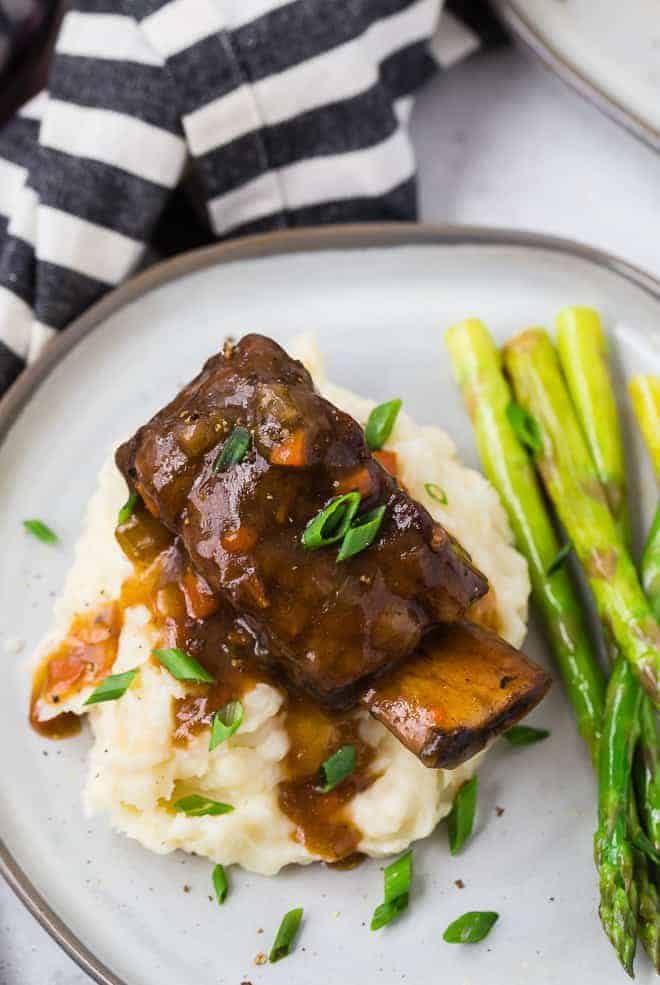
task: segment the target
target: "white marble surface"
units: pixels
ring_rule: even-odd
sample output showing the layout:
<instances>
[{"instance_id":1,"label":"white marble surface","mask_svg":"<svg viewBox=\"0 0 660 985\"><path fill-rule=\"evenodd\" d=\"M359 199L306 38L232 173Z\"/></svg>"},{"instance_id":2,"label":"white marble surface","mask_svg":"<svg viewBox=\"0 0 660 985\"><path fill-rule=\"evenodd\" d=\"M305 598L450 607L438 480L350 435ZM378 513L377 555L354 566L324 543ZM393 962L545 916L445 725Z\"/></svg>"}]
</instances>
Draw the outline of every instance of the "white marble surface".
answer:
<instances>
[{"instance_id":1,"label":"white marble surface","mask_svg":"<svg viewBox=\"0 0 660 985\"><path fill-rule=\"evenodd\" d=\"M411 124L420 163L422 217L427 220L515 227L563 235L614 252L660 276L660 159L516 51L479 55L438 79L420 96ZM62 953L4 885L0 883L0 985L84 985L90 980Z\"/></svg>"}]
</instances>

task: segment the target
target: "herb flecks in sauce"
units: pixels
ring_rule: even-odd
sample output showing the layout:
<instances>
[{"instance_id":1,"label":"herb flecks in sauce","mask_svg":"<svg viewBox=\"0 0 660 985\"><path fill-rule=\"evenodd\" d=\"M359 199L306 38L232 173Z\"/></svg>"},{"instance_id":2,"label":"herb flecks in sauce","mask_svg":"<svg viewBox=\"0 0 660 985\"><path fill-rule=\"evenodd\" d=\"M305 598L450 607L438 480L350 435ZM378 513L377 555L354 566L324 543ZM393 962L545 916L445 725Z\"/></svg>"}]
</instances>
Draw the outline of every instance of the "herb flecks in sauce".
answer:
<instances>
[{"instance_id":1,"label":"herb flecks in sauce","mask_svg":"<svg viewBox=\"0 0 660 985\"><path fill-rule=\"evenodd\" d=\"M97 685L112 671L126 609L143 604L159 636L161 648L180 649L193 656L216 679L214 684L186 684L187 696L174 702L174 742L182 746L202 730L209 730L215 715L233 701L240 701L259 681L278 687L278 680L255 654L255 640L233 613L212 594L204 581L193 571L177 542L139 501L132 516L115 532L118 542L133 565L133 574L124 582L118 599L75 618L65 639L46 659L35 676L31 722L41 734L58 738L79 729L79 717L60 714L47 723L36 720L41 701L57 704L83 688ZM286 777L277 788L279 807L295 824L295 838L329 862L354 864L361 833L345 811L354 796L377 779L371 770L373 751L359 736L359 722L354 713L327 713L310 700L287 695L284 725L290 742L285 764ZM320 765L345 744L356 747L355 771L337 787L324 795L317 790Z\"/></svg>"}]
</instances>

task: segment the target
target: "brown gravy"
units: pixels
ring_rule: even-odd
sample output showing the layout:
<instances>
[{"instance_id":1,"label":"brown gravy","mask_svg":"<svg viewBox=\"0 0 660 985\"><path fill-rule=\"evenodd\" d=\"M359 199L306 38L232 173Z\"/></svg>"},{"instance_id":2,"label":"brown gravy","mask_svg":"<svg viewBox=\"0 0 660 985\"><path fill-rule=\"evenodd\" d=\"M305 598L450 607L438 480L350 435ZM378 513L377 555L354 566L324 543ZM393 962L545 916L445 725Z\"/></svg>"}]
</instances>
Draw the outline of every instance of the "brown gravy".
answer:
<instances>
[{"instance_id":1,"label":"brown gravy","mask_svg":"<svg viewBox=\"0 0 660 985\"><path fill-rule=\"evenodd\" d=\"M217 599L190 566L180 544L143 506L116 531L117 540L134 567L132 575L123 582L119 598L75 617L64 640L45 658L34 677L30 712L31 725L44 737L62 738L80 731L80 718L67 712L42 723L36 716L39 702L58 704L82 689L98 684L110 671L115 659L126 609L141 604L147 607L163 647L180 647L200 661L217 678L214 686L199 685L173 707L175 743L185 744L191 736L210 725L214 712L232 699L240 698L260 681L282 687L253 636L229 608ZM360 738L355 712L336 713L324 711L309 699L288 693L283 719L290 745L285 763L286 777L279 785L278 798L280 808L295 826L294 838L328 862L351 866L360 863L356 851L362 834L349 817L346 807L357 793L367 788L377 777L372 768L373 749ZM331 792L322 795L318 789L320 765L341 746L350 744L356 747L356 771Z\"/></svg>"}]
</instances>

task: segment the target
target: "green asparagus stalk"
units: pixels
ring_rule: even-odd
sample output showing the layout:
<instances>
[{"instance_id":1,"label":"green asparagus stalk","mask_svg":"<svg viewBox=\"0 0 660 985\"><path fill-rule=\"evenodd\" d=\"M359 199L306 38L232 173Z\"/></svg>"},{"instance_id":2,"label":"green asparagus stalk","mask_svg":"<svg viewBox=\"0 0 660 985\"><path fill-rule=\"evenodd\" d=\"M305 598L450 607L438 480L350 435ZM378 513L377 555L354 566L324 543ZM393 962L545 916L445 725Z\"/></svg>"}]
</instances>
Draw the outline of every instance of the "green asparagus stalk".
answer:
<instances>
[{"instance_id":1,"label":"green asparagus stalk","mask_svg":"<svg viewBox=\"0 0 660 985\"><path fill-rule=\"evenodd\" d=\"M660 505L659 505L645 544L641 563L642 583L648 599L657 620L660 621Z\"/></svg>"},{"instance_id":2,"label":"green asparagus stalk","mask_svg":"<svg viewBox=\"0 0 660 985\"><path fill-rule=\"evenodd\" d=\"M551 574L547 574L559 551L560 546L549 516L534 470L510 423L507 410L512 401L512 394L503 374L499 354L485 326L474 318L454 325L446 334L446 342L451 356L454 373L473 423L479 453L485 473L497 491L508 515L518 548L528 561L534 598L540 611L551 646L576 715L579 730L587 744L595 763L605 696L605 684L602 672L591 646L581 606L566 568L561 566Z\"/></svg>"},{"instance_id":3,"label":"green asparagus stalk","mask_svg":"<svg viewBox=\"0 0 660 985\"><path fill-rule=\"evenodd\" d=\"M640 375L633 378L628 386L636 417L650 454L657 481L660 487L660 377ZM642 559L642 583L658 621L660 621L660 504L647 539Z\"/></svg>"},{"instance_id":4,"label":"green asparagus stalk","mask_svg":"<svg viewBox=\"0 0 660 985\"><path fill-rule=\"evenodd\" d=\"M541 431L543 448L536 461L549 495L571 540L591 586L601 620L611 631L619 647L656 706L660 703L660 630L640 585L634 565L620 537L575 415L572 403L561 375L556 354L547 334L542 329L530 329L511 340L505 348L505 364L512 379L519 403L533 416Z\"/></svg>"},{"instance_id":5,"label":"green asparagus stalk","mask_svg":"<svg viewBox=\"0 0 660 985\"><path fill-rule=\"evenodd\" d=\"M631 526L626 490L624 449L616 400L610 374L606 339L597 313L590 308L565 308L557 318L557 338L559 357L580 424L600 480L606 492L611 511L623 542L630 550ZM660 909L657 891L650 874L653 867L642 852L634 848L634 835L640 828L638 813L650 821L660 810L660 801L654 801L659 788L647 769L658 760L658 740L653 709L648 696L643 694L639 709L639 740L635 756L643 765L635 768L640 777L637 786L638 803L630 799L627 835L634 861L634 882L639 903L638 934L655 967L659 969ZM626 677L620 673L609 686L633 689L632 700L640 686L630 671ZM606 832L600 828L597 836L603 854ZM619 779L629 785L632 781L630 774ZM606 764L599 771L604 775L610 775ZM608 702L608 708L619 707L613 700ZM600 754L608 755L611 750L605 747ZM611 732L613 728L606 723L606 729ZM605 901L604 912L608 912Z\"/></svg>"},{"instance_id":6,"label":"green asparagus stalk","mask_svg":"<svg viewBox=\"0 0 660 985\"><path fill-rule=\"evenodd\" d=\"M649 809L643 814L646 832L656 848L660 852L660 758L657 720L652 710L643 707L640 714L641 739L635 762L635 777L640 803L645 803ZM638 376L630 382L630 393L635 413L650 453L657 480L660 486L660 377ZM659 507L647 538L642 558L642 583L657 619L660 620L660 511Z\"/></svg>"},{"instance_id":7,"label":"green asparagus stalk","mask_svg":"<svg viewBox=\"0 0 660 985\"><path fill-rule=\"evenodd\" d=\"M635 757L634 776L640 813L646 833L657 851L660 851L660 742L656 715L649 703L642 703L639 719L640 737ZM660 884L660 872L656 865L656 881Z\"/></svg>"},{"instance_id":8,"label":"green asparagus stalk","mask_svg":"<svg viewBox=\"0 0 660 985\"><path fill-rule=\"evenodd\" d=\"M656 971L660 969L660 922L658 918L660 911L660 895L657 884L653 877L653 867L641 849L635 846L637 834L641 830L633 798L629 815L629 826L633 847L634 878L638 897L638 935Z\"/></svg>"},{"instance_id":9,"label":"green asparagus stalk","mask_svg":"<svg viewBox=\"0 0 660 985\"><path fill-rule=\"evenodd\" d=\"M561 311L556 320L557 346L561 365L574 406L608 503L624 544L629 545L631 537L629 513L627 506L625 464L619 417L608 364L608 346L598 313L592 309L581 307L567 307Z\"/></svg>"},{"instance_id":10,"label":"green asparagus stalk","mask_svg":"<svg viewBox=\"0 0 660 985\"><path fill-rule=\"evenodd\" d=\"M649 450L657 481L660 485L660 376L639 375L632 378L629 384L629 390L636 416Z\"/></svg>"},{"instance_id":11,"label":"green asparagus stalk","mask_svg":"<svg viewBox=\"0 0 660 985\"><path fill-rule=\"evenodd\" d=\"M637 928L637 888L634 878L634 855L629 837L628 824L630 805L630 777L633 749L637 734L637 717L641 695L640 689L631 686L632 672L624 656L619 655L608 688L598 766L599 803L598 808L599 824L594 841L595 859L599 875L600 897L599 912L602 924L626 971L632 978Z\"/></svg>"}]
</instances>

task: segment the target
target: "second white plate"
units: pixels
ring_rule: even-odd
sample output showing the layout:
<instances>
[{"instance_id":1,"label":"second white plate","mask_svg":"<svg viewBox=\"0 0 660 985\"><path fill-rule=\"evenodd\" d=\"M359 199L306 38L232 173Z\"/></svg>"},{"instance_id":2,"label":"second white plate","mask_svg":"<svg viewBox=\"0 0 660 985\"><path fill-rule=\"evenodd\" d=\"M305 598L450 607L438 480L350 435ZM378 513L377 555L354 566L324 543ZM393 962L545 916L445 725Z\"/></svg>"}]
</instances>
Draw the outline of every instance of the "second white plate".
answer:
<instances>
[{"instance_id":1,"label":"second white plate","mask_svg":"<svg viewBox=\"0 0 660 985\"><path fill-rule=\"evenodd\" d=\"M564 80L593 102L604 112L656 149L660 149L660 16L656 0L638 0L625 4L612 0L563 0L494 0L503 18L525 45Z\"/></svg>"}]
</instances>

